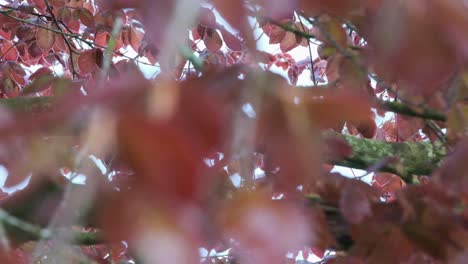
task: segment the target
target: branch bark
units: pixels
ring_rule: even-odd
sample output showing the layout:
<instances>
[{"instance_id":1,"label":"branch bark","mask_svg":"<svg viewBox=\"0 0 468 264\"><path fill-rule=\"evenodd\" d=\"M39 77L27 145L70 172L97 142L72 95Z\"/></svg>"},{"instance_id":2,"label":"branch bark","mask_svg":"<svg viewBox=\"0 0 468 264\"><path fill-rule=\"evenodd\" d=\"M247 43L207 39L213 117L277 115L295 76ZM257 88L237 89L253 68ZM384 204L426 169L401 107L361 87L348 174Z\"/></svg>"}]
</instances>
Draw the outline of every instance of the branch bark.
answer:
<instances>
[{"instance_id":1,"label":"branch bark","mask_svg":"<svg viewBox=\"0 0 468 264\"><path fill-rule=\"evenodd\" d=\"M326 137L337 137L342 139L352 147L353 151L352 156L342 161L332 162L332 164L353 168L362 169L368 169L374 167L374 170L390 172L401 176L404 181L412 182L412 175L429 175L440 163L446 155L446 149L439 143L433 144L429 142L386 142L378 140L364 139L353 136L326 131Z\"/></svg>"},{"instance_id":2,"label":"branch bark","mask_svg":"<svg viewBox=\"0 0 468 264\"><path fill-rule=\"evenodd\" d=\"M30 112L32 113L37 111L39 112L51 109L54 103L55 97L17 97L15 98L6 98L0 99L0 107L4 107L14 112Z\"/></svg>"},{"instance_id":3,"label":"branch bark","mask_svg":"<svg viewBox=\"0 0 468 264\"><path fill-rule=\"evenodd\" d=\"M443 122L447 120L446 116L442 113L438 111L431 109L423 107L417 108L412 108L405 104L399 102L383 101L378 101L378 104L384 109L391 112L404 115L409 116L417 117L430 120L439 121Z\"/></svg>"},{"instance_id":4,"label":"branch bark","mask_svg":"<svg viewBox=\"0 0 468 264\"><path fill-rule=\"evenodd\" d=\"M27 222L15 217L2 209L0 209L0 223L7 231L9 235L17 242L27 241L42 240L46 240L51 239L54 232L53 230L46 229L36 225ZM100 244L104 243L103 235L101 231L75 231L71 233L72 239L71 238L72 243L79 245L93 245Z\"/></svg>"}]
</instances>

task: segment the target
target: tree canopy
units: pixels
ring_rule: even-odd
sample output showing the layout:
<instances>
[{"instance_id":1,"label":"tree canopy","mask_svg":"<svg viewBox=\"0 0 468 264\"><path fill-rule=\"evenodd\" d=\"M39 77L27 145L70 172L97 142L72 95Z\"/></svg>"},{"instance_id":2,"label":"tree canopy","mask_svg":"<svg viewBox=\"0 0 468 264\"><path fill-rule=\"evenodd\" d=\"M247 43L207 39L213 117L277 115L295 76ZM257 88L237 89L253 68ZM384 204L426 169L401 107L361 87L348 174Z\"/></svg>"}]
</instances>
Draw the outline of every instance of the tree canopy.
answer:
<instances>
[{"instance_id":1,"label":"tree canopy","mask_svg":"<svg viewBox=\"0 0 468 264\"><path fill-rule=\"evenodd\" d=\"M464 0L426 0L404 1L380 0L228 0L6 0L0 2L0 178L5 178L0 193L0 262L5 263L408 263L468 263L468 163L464 160L468 152L468 74L464 66L468 61L468 6Z\"/></svg>"}]
</instances>

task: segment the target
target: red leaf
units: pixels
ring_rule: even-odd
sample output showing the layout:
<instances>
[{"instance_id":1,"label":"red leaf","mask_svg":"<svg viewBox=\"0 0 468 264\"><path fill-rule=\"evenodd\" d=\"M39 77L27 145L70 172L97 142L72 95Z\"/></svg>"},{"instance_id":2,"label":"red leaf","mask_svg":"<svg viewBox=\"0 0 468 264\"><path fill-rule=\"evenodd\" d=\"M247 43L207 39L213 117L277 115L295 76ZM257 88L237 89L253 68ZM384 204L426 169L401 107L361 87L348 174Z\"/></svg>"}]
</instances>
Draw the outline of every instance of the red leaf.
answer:
<instances>
[{"instance_id":1,"label":"red leaf","mask_svg":"<svg viewBox=\"0 0 468 264\"><path fill-rule=\"evenodd\" d=\"M98 59L98 51L95 49L91 50L88 50L80 54L79 58L78 59L78 65L81 73L84 74L88 74L93 72L97 67L99 62ZM100 53L102 56L102 51Z\"/></svg>"},{"instance_id":2,"label":"red leaf","mask_svg":"<svg viewBox=\"0 0 468 264\"><path fill-rule=\"evenodd\" d=\"M386 195L391 197L387 197L387 201L393 200L395 197L395 192L401 189L405 184L403 180L399 177L395 175L388 173L376 173L378 174L374 175L374 179L372 183L372 186L376 188L380 192L382 196Z\"/></svg>"},{"instance_id":3,"label":"red leaf","mask_svg":"<svg viewBox=\"0 0 468 264\"><path fill-rule=\"evenodd\" d=\"M262 7L259 13L262 15L278 21L284 19L290 19L293 17L295 9L297 8L297 0L290 0L286 1L282 0L260 0L255 3L258 4Z\"/></svg>"},{"instance_id":4,"label":"red leaf","mask_svg":"<svg viewBox=\"0 0 468 264\"><path fill-rule=\"evenodd\" d=\"M67 0L67 6L73 8L77 9L78 8L82 8L86 0Z\"/></svg>"},{"instance_id":5,"label":"red leaf","mask_svg":"<svg viewBox=\"0 0 468 264\"><path fill-rule=\"evenodd\" d=\"M8 70L11 74L11 78L16 82L21 85L25 85L26 82L24 76L25 78L26 73L24 69L18 63L14 61L7 61L5 64L8 66L4 68L4 72L6 73L8 68Z\"/></svg>"},{"instance_id":6,"label":"red leaf","mask_svg":"<svg viewBox=\"0 0 468 264\"><path fill-rule=\"evenodd\" d=\"M30 0L34 6L41 10L45 10L46 9L46 5L44 0Z\"/></svg>"},{"instance_id":7,"label":"red leaf","mask_svg":"<svg viewBox=\"0 0 468 264\"><path fill-rule=\"evenodd\" d=\"M210 179L204 172L208 169L202 161L210 151L222 147L224 128L221 124L221 109L214 100L206 96L201 89L207 82L184 82L180 84L186 86L180 89L172 83L161 84L156 87L154 99L150 99L153 106L153 118L146 118L142 113L129 113L124 115L119 122L118 134L119 144L125 159L136 173L139 186L152 196L160 199L191 200L199 197L201 191L206 185L206 181Z\"/></svg>"},{"instance_id":8,"label":"red leaf","mask_svg":"<svg viewBox=\"0 0 468 264\"><path fill-rule=\"evenodd\" d=\"M108 42L110 38L110 36L108 32L101 32L97 34L96 38L95 43L102 46L107 46Z\"/></svg>"},{"instance_id":9,"label":"red leaf","mask_svg":"<svg viewBox=\"0 0 468 264\"><path fill-rule=\"evenodd\" d=\"M356 127L360 134L365 138L372 138L376 135L377 127L375 121L371 118L369 118L369 119L361 121Z\"/></svg>"},{"instance_id":10,"label":"red leaf","mask_svg":"<svg viewBox=\"0 0 468 264\"><path fill-rule=\"evenodd\" d=\"M311 16L322 15L322 13L327 13L338 16L344 16L356 9L362 6L364 1L360 0L349 0L345 1L337 0L316 0L312 1L308 0L300 0L298 5L307 15Z\"/></svg>"},{"instance_id":11,"label":"red leaf","mask_svg":"<svg viewBox=\"0 0 468 264\"><path fill-rule=\"evenodd\" d=\"M64 39L60 37L58 38L56 38L55 41L54 51L57 52L68 52L68 48ZM53 55L57 56L58 54L56 53ZM57 58L56 56L55 58ZM59 60L61 60L60 58Z\"/></svg>"},{"instance_id":12,"label":"red leaf","mask_svg":"<svg viewBox=\"0 0 468 264\"><path fill-rule=\"evenodd\" d=\"M9 31L5 31L5 29L0 28L0 37L4 38L6 40L11 40L11 33Z\"/></svg>"},{"instance_id":13,"label":"red leaf","mask_svg":"<svg viewBox=\"0 0 468 264\"><path fill-rule=\"evenodd\" d=\"M18 51L14 44L13 43L9 41L5 41L1 46L1 58L2 58L7 61L15 61L18 59L19 55Z\"/></svg>"},{"instance_id":14,"label":"red leaf","mask_svg":"<svg viewBox=\"0 0 468 264\"><path fill-rule=\"evenodd\" d=\"M75 20L70 20L69 25L68 23L68 27L69 27L71 31L78 32L80 28L81 25L79 21Z\"/></svg>"},{"instance_id":15,"label":"red leaf","mask_svg":"<svg viewBox=\"0 0 468 264\"><path fill-rule=\"evenodd\" d=\"M39 77L46 75L52 75L53 73L51 69L46 67L41 67L34 73L29 77L29 80L33 80Z\"/></svg>"},{"instance_id":16,"label":"red leaf","mask_svg":"<svg viewBox=\"0 0 468 264\"><path fill-rule=\"evenodd\" d=\"M468 139L464 138L457 145L455 149L448 158L446 158L440 168L436 171L432 177L433 181L439 186L448 192L453 194L467 196L468 192L468 179L467 175L468 167L468 163L466 159L468 151Z\"/></svg>"},{"instance_id":17,"label":"red leaf","mask_svg":"<svg viewBox=\"0 0 468 264\"><path fill-rule=\"evenodd\" d=\"M312 247L311 250L313 254L322 259L323 258L325 254L325 250L320 249L315 247Z\"/></svg>"},{"instance_id":18,"label":"red leaf","mask_svg":"<svg viewBox=\"0 0 468 264\"><path fill-rule=\"evenodd\" d=\"M217 27L216 18L212 10L211 10L207 8L201 8L200 11L200 24L205 27L210 28L215 28Z\"/></svg>"},{"instance_id":19,"label":"red leaf","mask_svg":"<svg viewBox=\"0 0 468 264\"><path fill-rule=\"evenodd\" d=\"M172 128L142 119L138 116L129 117L121 120L119 127L119 136L120 146L126 158L139 177L139 180L142 186L151 186L151 190L155 191L154 195L168 199L192 199L196 193L198 183L197 172L199 154L193 152L192 144L178 131Z\"/></svg>"},{"instance_id":20,"label":"red leaf","mask_svg":"<svg viewBox=\"0 0 468 264\"><path fill-rule=\"evenodd\" d=\"M218 27L218 28L221 32L223 38L228 48L234 51L241 51L242 49L242 42L238 37L234 35L223 27L221 26L222 27Z\"/></svg>"},{"instance_id":21,"label":"red leaf","mask_svg":"<svg viewBox=\"0 0 468 264\"><path fill-rule=\"evenodd\" d=\"M347 142L342 139L335 137L326 137L325 140L325 156L327 160L332 161L339 161L351 156L353 152L352 148Z\"/></svg>"},{"instance_id":22,"label":"red leaf","mask_svg":"<svg viewBox=\"0 0 468 264\"><path fill-rule=\"evenodd\" d=\"M223 206L227 210L220 210L219 224L222 228L225 237L235 239L242 253L247 253L252 254L257 263L275 263L279 258L283 258L283 249L287 249L297 248L303 245L316 242L318 230L323 226L318 224L313 217L309 218L291 204L272 201L271 196L261 192L256 193L240 194L229 200L229 203ZM246 259L240 258L240 263L247 263ZM240 254L241 258L247 255ZM310 229L314 226L314 230Z\"/></svg>"},{"instance_id":23,"label":"red leaf","mask_svg":"<svg viewBox=\"0 0 468 264\"><path fill-rule=\"evenodd\" d=\"M244 8L243 0L232 0L228 1L222 0L214 0L213 3L216 9L231 26L237 29L242 29L243 25L246 21L247 17L246 19Z\"/></svg>"},{"instance_id":24,"label":"red leaf","mask_svg":"<svg viewBox=\"0 0 468 264\"><path fill-rule=\"evenodd\" d=\"M291 84L296 85L296 84L298 80L299 72L298 68L294 65L294 66L289 67L288 72L288 77L291 83Z\"/></svg>"},{"instance_id":25,"label":"red leaf","mask_svg":"<svg viewBox=\"0 0 468 264\"><path fill-rule=\"evenodd\" d=\"M396 125L394 120L388 120L383 123L381 128L377 130L376 139L383 140L389 142L396 142L397 140L397 132Z\"/></svg>"},{"instance_id":26,"label":"red leaf","mask_svg":"<svg viewBox=\"0 0 468 264\"><path fill-rule=\"evenodd\" d=\"M415 137L419 134L419 130L423 128L424 126L424 120L419 119L417 118L407 117L397 114L396 117L395 123L397 128L398 136L398 140L401 141L411 140L413 141L418 137Z\"/></svg>"},{"instance_id":27,"label":"red leaf","mask_svg":"<svg viewBox=\"0 0 468 264\"><path fill-rule=\"evenodd\" d=\"M94 28L95 26L95 22L93 14L87 9L85 8L80 8L79 11L79 18L80 20L83 24L84 25L90 28Z\"/></svg>"}]
</instances>

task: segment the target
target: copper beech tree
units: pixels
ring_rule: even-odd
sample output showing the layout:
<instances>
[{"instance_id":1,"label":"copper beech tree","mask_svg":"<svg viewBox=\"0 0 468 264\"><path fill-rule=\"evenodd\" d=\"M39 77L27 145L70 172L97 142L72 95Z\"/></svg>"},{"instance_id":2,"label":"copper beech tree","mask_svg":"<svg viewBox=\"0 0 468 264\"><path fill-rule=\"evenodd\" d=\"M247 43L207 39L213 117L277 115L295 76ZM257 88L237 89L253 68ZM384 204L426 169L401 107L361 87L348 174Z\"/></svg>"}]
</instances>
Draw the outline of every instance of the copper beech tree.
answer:
<instances>
[{"instance_id":1,"label":"copper beech tree","mask_svg":"<svg viewBox=\"0 0 468 264\"><path fill-rule=\"evenodd\" d=\"M465 1L426 0L404 1L382 0L228 0L101 0L6 0L0 4L0 174L4 181L0 197L0 263L295 263L299 253L306 263L391 263L468 263L468 139L468 76L465 66L468 61L468 6ZM351 169L365 170L358 176L350 175Z\"/></svg>"}]
</instances>

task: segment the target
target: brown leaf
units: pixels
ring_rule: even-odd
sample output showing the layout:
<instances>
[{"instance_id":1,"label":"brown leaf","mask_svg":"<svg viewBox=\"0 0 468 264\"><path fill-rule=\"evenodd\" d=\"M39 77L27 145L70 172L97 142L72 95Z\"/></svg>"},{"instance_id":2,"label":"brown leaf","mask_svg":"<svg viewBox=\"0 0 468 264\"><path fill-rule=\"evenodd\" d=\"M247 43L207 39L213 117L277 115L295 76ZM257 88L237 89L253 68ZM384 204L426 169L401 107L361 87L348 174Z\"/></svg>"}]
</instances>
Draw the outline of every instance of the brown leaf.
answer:
<instances>
[{"instance_id":1,"label":"brown leaf","mask_svg":"<svg viewBox=\"0 0 468 264\"><path fill-rule=\"evenodd\" d=\"M276 25L270 24L269 23L265 25L264 24L263 29L266 35L270 38L269 40L269 44L276 44L281 43L286 34L286 31L280 27Z\"/></svg>"},{"instance_id":2,"label":"brown leaf","mask_svg":"<svg viewBox=\"0 0 468 264\"><path fill-rule=\"evenodd\" d=\"M52 75L53 73L51 69L46 67L41 67L29 77L29 80L33 80L39 77L46 75Z\"/></svg>"},{"instance_id":3,"label":"brown leaf","mask_svg":"<svg viewBox=\"0 0 468 264\"><path fill-rule=\"evenodd\" d=\"M25 95L41 92L49 88L55 78L52 74L48 74L46 75L42 75L37 77L28 85L20 92Z\"/></svg>"},{"instance_id":4,"label":"brown leaf","mask_svg":"<svg viewBox=\"0 0 468 264\"><path fill-rule=\"evenodd\" d=\"M93 72L97 68L99 64L97 63L100 63L98 53L99 55L99 52L95 49L91 49L93 50L87 50L80 54L78 59L78 63L79 69L82 74L88 74ZM102 55L102 50L100 53Z\"/></svg>"},{"instance_id":5,"label":"brown leaf","mask_svg":"<svg viewBox=\"0 0 468 264\"><path fill-rule=\"evenodd\" d=\"M18 84L13 80L10 78L6 78L0 84L0 90L7 95L8 98L13 98L18 96L20 91Z\"/></svg>"},{"instance_id":6,"label":"brown leaf","mask_svg":"<svg viewBox=\"0 0 468 264\"><path fill-rule=\"evenodd\" d=\"M132 26L131 28L130 26L130 36L129 38L131 47L137 52L139 51L140 46L141 46L144 35L143 32L139 31L139 30Z\"/></svg>"},{"instance_id":7,"label":"brown leaf","mask_svg":"<svg viewBox=\"0 0 468 264\"><path fill-rule=\"evenodd\" d=\"M298 39L296 35L294 33L290 32L286 32L283 39L281 40L280 44L280 48L283 53L287 52L293 49L299 45Z\"/></svg>"},{"instance_id":8,"label":"brown leaf","mask_svg":"<svg viewBox=\"0 0 468 264\"><path fill-rule=\"evenodd\" d=\"M350 255L358 257L366 260L361 263L380 263L384 264L403 263L407 260L410 255L415 252L415 249L402 232L399 226L389 223L372 221L363 223L353 230L352 235L355 243L350 251Z\"/></svg>"},{"instance_id":9,"label":"brown leaf","mask_svg":"<svg viewBox=\"0 0 468 264\"><path fill-rule=\"evenodd\" d=\"M24 4L21 4L18 8L19 11L25 14L32 14L34 11L34 6L23 3Z\"/></svg>"},{"instance_id":10,"label":"brown leaf","mask_svg":"<svg viewBox=\"0 0 468 264\"><path fill-rule=\"evenodd\" d=\"M36 42L39 48L40 48L45 52L46 52L52 48L55 42L55 35L57 34L49 30L42 28L38 28L36 32ZM51 25L47 25L48 28Z\"/></svg>"},{"instance_id":11,"label":"brown leaf","mask_svg":"<svg viewBox=\"0 0 468 264\"><path fill-rule=\"evenodd\" d=\"M463 138L468 130L468 105L464 102L464 98L459 102L455 102L452 106L448 114L447 127L447 138L452 142L456 142ZM428 128L427 130L431 131Z\"/></svg>"},{"instance_id":12,"label":"brown leaf","mask_svg":"<svg viewBox=\"0 0 468 264\"><path fill-rule=\"evenodd\" d=\"M59 19L65 23L66 24L68 24L70 21L72 17L72 14L69 8L65 7L61 7L58 9L57 18Z\"/></svg>"},{"instance_id":13,"label":"brown leaf","mask_svg":"<svg viewBox=\"0 0 468 264\"><path fill-rule=\"evenodd\" d=\"M339 47L343 49L347 49L347 35L345 30L342 26L341 21L335 18L328 16L321 16L318 22L321 26L315 26L310 29L311 33L319 40L321 41L327 46L335 48Z\"/></svg>"},{"instance_id":14,"label":"brown leaf","mask_svg":"<svg viewBox=\"0 0 468 264\"><path fill-rule=\"evenodd\" d=\"M212 53L214 53L218 51L222 46L223 42L218 32L214 29L210 28L206 28L203 40L208 50Z\"/></svg>"},{"instance_id":15,"label":"brown leaf","mask_svg":"<svg viewBox=\"0 0 468 264\"><path fill-rule=\"evenodd\" d=\"M364 98L355 96L356 95L346 93L340 94L336 93L335 95L330 94L321 99L305 97L304 102L309 113L315 122L322 128L332 128L340 132L344 122L357 123L365 122L372 117L372 113L370 110L370 102Z\"/></svg>"},{"instance_id":16,"label":"brown leaf","mask_svg":"<svg viewBox=\"0 0 468 264\"><path fill-rule=\"evenodd\" d=\"M424 126L424 122L423 120L418 118L406 117L402 115L397 114L396 117L395 123L397 128L398 137L399 141L405 141L410 140L415 141L416 138L417 140L417 135L419 134L419 130L423 128Z\"/></svg>"}]
</instances>

